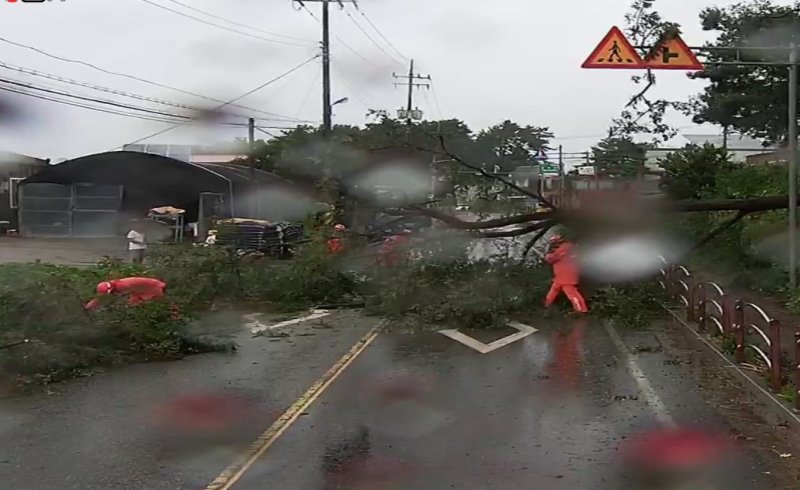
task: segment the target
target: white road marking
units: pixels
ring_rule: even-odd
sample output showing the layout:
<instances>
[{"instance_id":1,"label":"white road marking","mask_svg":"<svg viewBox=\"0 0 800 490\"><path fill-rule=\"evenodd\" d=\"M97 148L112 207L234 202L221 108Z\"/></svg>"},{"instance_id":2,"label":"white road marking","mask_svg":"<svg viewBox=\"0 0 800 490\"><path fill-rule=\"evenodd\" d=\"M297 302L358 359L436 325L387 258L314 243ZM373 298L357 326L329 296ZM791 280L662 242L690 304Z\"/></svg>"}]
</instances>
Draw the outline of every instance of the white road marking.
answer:
<instances>
[{"instance_id":1,"label":"white road marking","mask_svg":"<svg viewBox=\"0 0 800 490\"><path fill-rule=\"evenodd\" d=\"M487 344L477 340L462 333L457 330L440 330L438 333L446 336L483 354L489 353L499 349L524 338L538 331L536 328L517 322L509 322L507 325L519 331L518 332Z\"/></svg>"},{"instance_id":2,"label":"white road marking","mask_svg":"<svg viewBox=\"0 0 800 490\"><path fill-rule=\"evenodd\" d=\"M255 318L261 313L256 313L245 315L243 318L249 322L245 325L251 328L250 329L253 334L257 334L267 330L274 330L288 326L313 320L325 317L331 314L329 310L313 310L311 314L290 320L288 320L271 325L265 325Z\"/></svg>"},{"instance_id":3,"label":"white road marking","mask_svg":"<svg viewBox=\"0 0 800 490\"><path fill-rule=\"evenodd\" d=\"M677 425L664 404L638 364L635 357L625 345L618 333L610 323L606 322L605 327L612 341L625 359L628 370L636 382L646 402L654 412L657 420L662 424L669 427L674 427Z\"/></svg>"}]
</instances>

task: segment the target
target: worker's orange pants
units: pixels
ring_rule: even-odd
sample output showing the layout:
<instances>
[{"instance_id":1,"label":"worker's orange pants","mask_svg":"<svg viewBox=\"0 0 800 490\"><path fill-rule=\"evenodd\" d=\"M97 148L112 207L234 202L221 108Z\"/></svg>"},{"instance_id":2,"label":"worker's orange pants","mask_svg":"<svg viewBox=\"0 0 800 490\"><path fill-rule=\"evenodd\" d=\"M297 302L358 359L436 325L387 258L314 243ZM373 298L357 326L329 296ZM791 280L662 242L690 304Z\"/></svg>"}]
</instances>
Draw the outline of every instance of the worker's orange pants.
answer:
<instances>
[{"instance_id":1,"label":"worker's orange pants","mask_svg":"<svg viewBox=\"0 0 800 490\"><path fill-rule=\"evenodd\" d=\"M554 280L545 300L545 307L551 306L555 301L560 293L563 292L568 298L576 312L584 313L588 313L588 307L585 300L575 284L562 284Z\"/></svg>"}]
</instances>

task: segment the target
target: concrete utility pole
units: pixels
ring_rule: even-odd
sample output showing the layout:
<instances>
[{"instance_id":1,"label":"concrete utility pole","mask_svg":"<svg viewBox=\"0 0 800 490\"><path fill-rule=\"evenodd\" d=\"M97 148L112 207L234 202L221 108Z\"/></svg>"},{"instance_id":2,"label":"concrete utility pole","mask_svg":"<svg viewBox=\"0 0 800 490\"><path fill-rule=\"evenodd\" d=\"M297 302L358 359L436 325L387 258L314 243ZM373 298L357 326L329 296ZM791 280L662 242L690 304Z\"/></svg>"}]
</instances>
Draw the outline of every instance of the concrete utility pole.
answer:
<instances>
[{"instance_id":1,"label":"concrete utility pole","mask_svg":"<svg viewBox=\"0 0 800 490\"><path fill-rule=\"evenodd\" d=\"M254 153L255 147L255 118L248 118L248 140L249 156L248 161L252 180L251 185L255 187L255 197L253 198L254 218L260 218L260 205L259 201L260 199L259 186L255 168L255 157Z\"/></svg>"},{"instance_id":2,"label":"concrete utility pole","mask_svg":"<svg viewBox=\"0 0 800 490\"><path fill-rule=\"evenodd\" d=\"M330 73L330 49L329 0L322 0L322 65L323 101L323 134L327 136L330 132L332 128L331 88Z\"/></svg>"},{"instance_id":3,"label":"concrete utility pole","mask_svg":"<svg viewBox=\"0 0 800 490\"><path fill-rule=\"evenodd\" d=\"M424 82L418 82L418 80L432 80L430 75L422 76L414 72L414 60L410 60L410 66L408 75L398 75L393 73L394 79L407 79L407 82L395 82L394 87L407 85L407 104L406 109L402 109L398 111L398 119L406 119L409 130L407 134L410 133L410 128L414 119L422 119L422 111L414 108L413 101L413 92L414 88L425 87L430 90L430 83Z\"/></svg>"},{"instance_id":4,"label":"concrete utility pole","mask_svg":"<svg viewBox=\"0 0 800 490\"><path fill-rule=\"evenodd\" d=\"M340 8L344 8L344 3L351 3L357 6L357 0L293 0L300 4L302 8L306 8L304 2L322 2L322 70L323 98L322 102L323 106L322 110L323 116L323 135L328 136L332 128L331 82L330 75L330 19L329 4L334 1L339 4Z\"/></svg>"},{"instance_id":5,"label":"concrete utility pole","mask_svg":"<svg viewBox=\"0 0 800 490\"><path fill-rule=\"evenodd\" d=\"M559 181L558 198L559 206L563 207L564 203L565 184L566 174L564 166L563 151L563 145L559 145L558 151L559 173Z\"/></svg>"},{"instance_id":6,"label":"concrete utility pole","mask_svg":"<svg viewBox=\"0 0 800 490\"><path fill-rule=\"evenodd\" d=\"M797 141L797 110L798 96L797 92L798 76L798 52L797 45L792 43L790 47L789 64L790 62L788 124L789 175L789 241L790 253L789 262L790 284L792 288L797 288L797 182L798 164Z\"/></svg>"},{"instance_id":7,"label":"concrete utility pole","mask_svg":"<svg viewBox=\"0 0 800 490\"><path fill-rule=\"evenodd\" d=\"M255 118L248 118L248 144L251 151L254 149L255 137ZM253 160L251 157L251 161Z\"/></svg>"}]
</instances>

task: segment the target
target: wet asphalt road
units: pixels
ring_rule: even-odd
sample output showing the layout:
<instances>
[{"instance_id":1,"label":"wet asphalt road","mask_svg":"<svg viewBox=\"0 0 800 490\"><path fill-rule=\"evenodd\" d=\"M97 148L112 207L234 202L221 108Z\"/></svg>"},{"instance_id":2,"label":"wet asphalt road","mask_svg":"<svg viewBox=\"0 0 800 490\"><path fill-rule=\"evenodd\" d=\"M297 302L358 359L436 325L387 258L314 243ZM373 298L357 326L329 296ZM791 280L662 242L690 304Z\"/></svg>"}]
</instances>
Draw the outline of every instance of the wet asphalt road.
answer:
<instances>
[{"instance_id":1,"label":"wet asphalt road","mask_svg":"<svg viewBox=\"0 0 800 490\"><path fill-rule=\"evenodd\" d=\"M285 339L251 338L249 332L238 336L239 350L236 354L215 354L190 357L177 362L136 365L101 375L50 386L50 393L0 401L0 486L3 490L86 489L195 489L203 487L320 376L377 321L345 313L334 320L314 322L292 329L293 336ZM219 399L234 400L233 406L214 411ZM220 424L215 420L235 420Z\"/></svg>"},{"instance_id":2,"label":"wet asphalt road","mask_svg":"<svg viewBox=\"0 0 800 490\"><path fill-rule=\"evenodd\" d=\"M647 388L633 376L628 359L603 325L577 320L541 320L534 335L484 356L437 333L382 333L245 472L233 489L328 490L543 488L552 489L639 489L621 464L620 446L641 432L659 427L665 416L681 425L698 426L729 436L740 431L698 386L699 364L683 362L694 354L679 349L660 333L619 331ZM0 471L3 489L202 489L378 321L349 312L338 312L323 321L328 328L303 324L289 330L298 336L282 339L240 337L242 350L235 356L217 355L195 357L178 363L143 365L57 386L56 393L0 402ZM780 488L770 478L760 456L746 447L727 460L714 476L721 489L740 490ZM196 410L174 409L175 398L187 393L220 395L236 403L211 402L218 410L209 416L197 416Z\"/></svg>"},{"instance_id":3,"label":"wet asphalt road","mask_svg":"<svg viewBox=\"0 0 800 490\"><path fill-rule=\"evenodd\" d=\"M484 356L439 335L382 335L319 401L318 405L284 434L234 488L341 489L447 489L544 488L556 490L640 488L622 465L619 449L626 439L659 426L659 421L604 327L596 324L553 325L543 321L540 332L502 350ZM668 354L655 352L640 366L670 417L676 422L730 435L729 427L700 393L692 393L692 380L681 366L664 367ZM737 490L775 488L755 455L743 453L726 461L714 479L721 488ZM635 350L657 349L661 341L648 334L627 337Z\"/></svg>"}]
</instances>

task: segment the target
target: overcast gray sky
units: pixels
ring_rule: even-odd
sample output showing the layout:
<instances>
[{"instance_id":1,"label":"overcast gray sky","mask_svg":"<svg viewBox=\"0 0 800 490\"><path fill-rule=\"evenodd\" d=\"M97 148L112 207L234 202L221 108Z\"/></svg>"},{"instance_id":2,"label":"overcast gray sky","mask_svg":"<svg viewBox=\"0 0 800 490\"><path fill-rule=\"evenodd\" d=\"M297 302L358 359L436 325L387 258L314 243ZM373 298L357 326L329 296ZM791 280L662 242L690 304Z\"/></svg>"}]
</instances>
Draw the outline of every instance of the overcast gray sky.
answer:
<instances>
[{"instance_id":1,"label":"overcast gray sky","mask_svg":"<svg viewBox=\"0 0 800 490\"><path fill-rule=\"evenodd\" d=\"M433 76L433 92L417 91L417 103L428 118L455 117L465 120L475 131L506 119L551 128L567 151L582 151L602 137L612 117L616 116L635 89L628 70L581 70L580 65L613 24L622 27L631 0L576 0L561 2L518 0L477 1L453 0L361 0L361 10L332 8L333 99L348 97L350 102L335 107L334 122L363 125L367 108L397 110L405 101L405 91L393 87L392 72L407 71L406 62L368 24L369 18L404 56L415 59L419 72ZM0 3L0 37L38 48L57 56L85 61L104 68L222 100L230 100L293 68L318 53L320 26L308 11L296 9L290 0L181 0L186 4L262 31L224 23L166 0L54 0L44 4ZM0 123L0 149L56 159L109 150L171 126L163 122L134 119L1 92L0 101L11 101L25 116ZM174 103L194 106L209 102L182 93L50 58L0 41L0 62ZM242 105L294 119L320 121L320 63L318 58L290 75L239 101ZM710 37L699 28L698 13L705 6L733 4L734 0L660 0L655 2L665 18L682 24L687 44L698 45ZM90 97L102 98L176 114L184 109L114 95L0 67L0 77ZM246 128L174 130L146 141L152 143L198 143L246 135ZM686 79L685 72L661 72L653 95L681 99L702 89L702 83ZM247 37L168 12L147 1L255 36ZM673 115L670 122L682 127L692 125L688 119ZM319 17L320 3L308 2L307 7ZM259 121L264 126L285 126L287 122ZM360 25L381 47L370 41L356 24Z\"/></svg>"}]
</instances>

